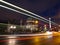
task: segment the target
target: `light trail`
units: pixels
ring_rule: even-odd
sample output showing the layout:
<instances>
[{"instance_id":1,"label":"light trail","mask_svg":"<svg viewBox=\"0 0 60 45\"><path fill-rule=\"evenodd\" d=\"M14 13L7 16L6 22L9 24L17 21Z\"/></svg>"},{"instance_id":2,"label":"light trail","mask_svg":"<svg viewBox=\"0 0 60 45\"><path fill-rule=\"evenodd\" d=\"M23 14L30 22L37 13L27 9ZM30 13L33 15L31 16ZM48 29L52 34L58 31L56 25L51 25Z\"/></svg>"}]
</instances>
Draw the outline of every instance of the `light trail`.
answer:
<instances>
[{"instance_id":1,"label":"light trail","mask_svg":"<svg viewBox=\"0 0 60 45\"><path fill-rule=\"evenodd\" d=\"M28 13L40 18L44 20L46 21L44 22L48 21L49 23L49 20L38 15L29 11L17 6L7 2L2 0L0 0L0 2L1 2L8 5L18 9ZM59 25L55 23L51 21L52 25Z\"/></svg>"},{"instance_id":2,"label":"light trail","mask_svg":"<svg viewBox=\"0 0 60 45\"><path fill-rule=\"evenodd\" d=\"M1 36L9 36L7 37L12 36L10 37L17 36L15 37L20 36L47 36L52 35L54 34L43 33L41 34L20 34L16 35L18 34L14 35L15 34L11 35L0 35Z\"/></svg>"},{"instance_id":3,"label":"light trail","mask_svg":"<svg viewBox=\"0 0 60 45\"><path fill-rule=\"evenodd\" d=\"M42 17L37 15L37 14L31 12L22 8L12 4L2 0L0 2L4 3L8 5L16 8L23 11L33 15L41 18L47 21L48 21L48 20Z\"/></svg>"},{"instance_id":4,"label":"light trail","mask_svg":"<svg viewBox=\"0 0 60 45\"><path fill-rule=\"evenodd\" d=\"M0 6L1 7L2 7L13 11L24 15L37 19L47 23L49 22L46 22L46 21L36 17L30 15L22 12L16 10L5 6L1 5Z\"/></svg>"}]
</instances>

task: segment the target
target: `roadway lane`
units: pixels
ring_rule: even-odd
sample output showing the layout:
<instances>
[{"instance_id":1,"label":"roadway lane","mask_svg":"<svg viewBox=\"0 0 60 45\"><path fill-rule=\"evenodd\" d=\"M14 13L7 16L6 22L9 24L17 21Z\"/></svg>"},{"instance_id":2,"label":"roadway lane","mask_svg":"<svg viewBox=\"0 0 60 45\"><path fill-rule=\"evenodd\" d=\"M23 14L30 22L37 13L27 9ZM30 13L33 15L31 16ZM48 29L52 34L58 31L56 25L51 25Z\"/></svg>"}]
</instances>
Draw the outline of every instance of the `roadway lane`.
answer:
<instances>
[{"instance_id":1,"label":"roadway lane","mask_svg":"<svg viewBox=\"0 0 60 45\"><path fill-rule=\"evenodd\" d=\"M52 35L47 35L35 36L0 36L0 45L60 45L60 34L59 36L60 33L56 33L56 32Z\"/></svg>"}]
</instances>

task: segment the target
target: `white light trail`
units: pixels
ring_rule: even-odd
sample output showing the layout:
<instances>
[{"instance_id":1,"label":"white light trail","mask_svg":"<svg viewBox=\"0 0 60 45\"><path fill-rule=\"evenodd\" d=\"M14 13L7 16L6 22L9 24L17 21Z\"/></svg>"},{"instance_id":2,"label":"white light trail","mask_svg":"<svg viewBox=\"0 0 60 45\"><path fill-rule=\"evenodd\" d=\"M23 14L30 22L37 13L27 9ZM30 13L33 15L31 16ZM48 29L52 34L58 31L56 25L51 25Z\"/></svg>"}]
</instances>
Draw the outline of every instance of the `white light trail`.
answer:
<instances>
[{"instance_id":1,"label":"white light trail","mask_svg":"<svg viewBox=\"0 0 60 45\"><path fill-rule=\"evenodd\" d=\"M38 17L43 19L47 21L50 21L48 20L47 19L40 16L36 14L29 11L17 6L7 2L2 0L1 2L13 7L17 8L18 9L28 13Z\"/></svg>"},{"instance_id":2,"label":"white light trail","mask_svg":"<svg viewBox=\"0 0 60 45\"><path fill-rule=\"evenodd\" d=\"M46 22L46 21L35 17L25 13L21 12L11 8L1 5L0 6L1 7L2 7L13 11L24 15L37 19L43 21L47 23L49 22Z\"/></svg>"},{"instance_id":3,"label":"white light trail","mask_svg":"<svg viewBox=\"0 0 60 45\"><path fill-rule=\"evenodd\" d=\"M12 35L0 35L1 36L13 37L22 36L42 36L43 35L48 36L53 34L41 33L43 34L24 34Z\"/></svg>"},{"instance_id":4,"label":"white light trail","mask_svg":"<svg viewBox=\"0 0 60 45\"><path fill-rule=\"evenodd\" d=\"M29 11L17 6L7 2L2 0L0 0L0 2L1 2L8 5L18 9L28 13L40 18L44 20L49 22L49 20L38 15ZM59 25L55 23L51 21L52 25Z\"/></svg>"}]
</instances>

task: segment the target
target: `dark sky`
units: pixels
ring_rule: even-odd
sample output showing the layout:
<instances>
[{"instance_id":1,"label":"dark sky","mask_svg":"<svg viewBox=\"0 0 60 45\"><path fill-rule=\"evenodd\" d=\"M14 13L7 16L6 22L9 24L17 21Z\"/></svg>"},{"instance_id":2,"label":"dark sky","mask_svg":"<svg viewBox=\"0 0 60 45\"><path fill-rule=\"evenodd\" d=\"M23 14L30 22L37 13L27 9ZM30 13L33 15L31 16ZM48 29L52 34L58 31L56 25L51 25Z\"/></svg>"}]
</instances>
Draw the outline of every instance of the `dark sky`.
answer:
<instances>
[{"instance_id":1,"label":"dark sky","mask_svg":"<svg viewBox=\"0 0 60 45\"><path fill-rule=\"evenodd\" d=\"M6 1L16 5L23 8L28 10L41 16L46 17L52 17L56 16L60 8L60 0L4 0ZM3 19L3 21L5 17L6 19L9 18L9 16L4 16L4 15L9 15L13 18L12 14L13 16L14 14L14 18L20 19L19 15L22 15L17 13L16 13L12 11L7 10L2 8L0 8L0 18L1 16L0 20ZM7 14L7 13L8 13L9 14ZM3 17L2 16L3 14ZM17 15L19 16L16 16ZM6 17L7 17L8 18L6 18Z\"/></svg>"}]
</instances>

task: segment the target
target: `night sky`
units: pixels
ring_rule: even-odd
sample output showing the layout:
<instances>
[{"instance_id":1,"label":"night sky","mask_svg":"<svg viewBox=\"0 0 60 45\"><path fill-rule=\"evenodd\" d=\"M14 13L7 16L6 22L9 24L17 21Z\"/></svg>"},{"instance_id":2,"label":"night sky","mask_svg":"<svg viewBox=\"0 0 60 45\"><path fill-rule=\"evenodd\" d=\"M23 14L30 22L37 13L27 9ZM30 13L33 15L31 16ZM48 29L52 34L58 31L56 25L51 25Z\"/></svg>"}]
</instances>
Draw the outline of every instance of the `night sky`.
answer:
<instances>
[{"instance_id":1,"label":"night sky","mask_svg":"<svg viewBox=\"0 0 60 45\"><path fill-rule=\"evenodd\" d=\"M4 0L13 4L14 4L27 10L26 9L41 16L45 17L45 18L48 18L51 17L53 21L55 19L57 20L56 22L59 23L59 20L58 19L60 19L60 17L56 15L60 15L60 0ZM0 20L7 20L8 18L12 19L12 18L17 20L19 20L20 18L23 18L23 17L26 18L20 14L17 13L0 7ZM20 17L19 15L21 15ZM10 15L8 16L8 15ZM59 18L58 17L59 17ZM58 19L57 19L58 18Z\"/></svg>"}]
</instances>

